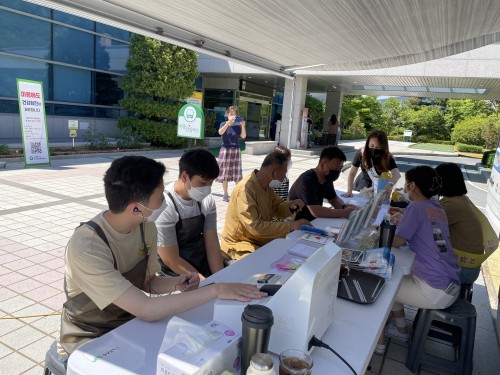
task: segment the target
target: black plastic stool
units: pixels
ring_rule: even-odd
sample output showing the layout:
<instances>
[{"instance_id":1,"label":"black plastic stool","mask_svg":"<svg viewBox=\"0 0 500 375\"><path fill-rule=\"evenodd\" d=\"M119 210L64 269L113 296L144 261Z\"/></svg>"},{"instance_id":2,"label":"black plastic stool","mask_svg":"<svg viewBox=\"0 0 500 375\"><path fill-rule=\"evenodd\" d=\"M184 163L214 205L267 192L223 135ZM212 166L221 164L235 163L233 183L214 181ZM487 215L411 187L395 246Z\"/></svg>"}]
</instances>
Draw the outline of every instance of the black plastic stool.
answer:
<instances>
[{"instance_id":1,"label":"black plastic stool","mask_svg":"<svg viewBox=\"0 0 500 375\"><path fill-rule=\"evenodd\" d=\"M476 310L473 305L462 299L458 299L453 305L446 309L441 310L425 309L419 310L418 320L414 328L414 334L408 352L406 363L406 367L411 371L415 373L419 368L421 364L429 364L445 370L453 371L457 374L471 375L473 368L473 353L475 337L476 319ZM436 356L425 351L425 345L427 337L434 337L447 342L452 343L455 350L455 360L449 360Z\"/></svg>"},{"instance_id":2,"label":"black plastic stool","mask_svg":"<svg viewBox=\"0 0 500 375\"><path fill-rule=\"evenodd\" d=\"M49 374L58 375L66 375L66 368L64 362L61 361L57 353L57 345L55 341L54 341L49 349L46 354L45 360L45 364L44 375L51 375Z\"/></svg>"}]
</instances>

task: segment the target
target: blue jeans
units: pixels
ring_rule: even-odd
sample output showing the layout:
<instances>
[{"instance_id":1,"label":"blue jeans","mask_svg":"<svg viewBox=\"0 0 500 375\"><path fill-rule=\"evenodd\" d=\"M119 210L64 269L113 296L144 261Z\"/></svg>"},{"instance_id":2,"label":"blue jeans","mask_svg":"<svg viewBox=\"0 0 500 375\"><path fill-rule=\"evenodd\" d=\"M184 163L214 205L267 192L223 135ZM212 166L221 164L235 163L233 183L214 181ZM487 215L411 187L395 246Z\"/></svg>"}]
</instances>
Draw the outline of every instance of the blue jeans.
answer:
<instances>
[{"instance_id":1,"label":"blue jeans","mask_svg":"<svg viewBox=\"0 0 500 375\"><path fill-rule=\"evenodd\" d=\"M478 277L480 272L480 267L471 268L461 267L460 266L461 271L460 272L460 278L461 284L473 284Z\"/></svg>"}]
</instances>

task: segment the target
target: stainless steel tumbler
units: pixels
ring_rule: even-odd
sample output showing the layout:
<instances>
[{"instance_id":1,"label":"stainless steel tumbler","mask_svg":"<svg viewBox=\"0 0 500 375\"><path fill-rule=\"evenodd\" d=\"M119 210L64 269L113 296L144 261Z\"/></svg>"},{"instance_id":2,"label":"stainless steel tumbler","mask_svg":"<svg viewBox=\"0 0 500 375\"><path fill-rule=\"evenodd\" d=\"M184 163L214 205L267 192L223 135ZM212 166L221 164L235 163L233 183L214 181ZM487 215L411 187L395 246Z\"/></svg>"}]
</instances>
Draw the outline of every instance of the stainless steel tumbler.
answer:
<instances>
[{"instance_id":1,"label":"stainless steel tumbler","mask_svg":"<svg viewBox=\"0 0 500 375\"><path fill-rule=\"evenodd\" d=\"M242 339L241 362L241 373L243 374L248 368L253 355L259 353L267 353L270 338L271 328L274 322L272 311L268 307L261 305L247 305L245 308L241 318L242 322Z\"/></svg>"},{"instance_id":2,"label":"stainless steel tumbler","mask_svg":"<svg viewBox=\"0 0 500 375\"><path fill-rule=\"evenodd\" d=\"M380 228L379 247L387 247L391 248L397 227L396 225L390 223L390 219L387 215L381 223Z\"/></svg>"}]
</instances>

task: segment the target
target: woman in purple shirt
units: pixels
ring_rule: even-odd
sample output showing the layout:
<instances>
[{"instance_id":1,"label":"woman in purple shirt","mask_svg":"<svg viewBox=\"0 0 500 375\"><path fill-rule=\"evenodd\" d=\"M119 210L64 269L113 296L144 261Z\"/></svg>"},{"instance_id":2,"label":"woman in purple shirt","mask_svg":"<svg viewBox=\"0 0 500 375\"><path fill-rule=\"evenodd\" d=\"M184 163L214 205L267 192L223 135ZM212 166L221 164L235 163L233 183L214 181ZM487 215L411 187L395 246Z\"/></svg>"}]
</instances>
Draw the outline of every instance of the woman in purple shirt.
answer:
<instances>
[{"instance_id":1,"label":"woman in purple shirt","mask_svg":"<svg viewBox=\"0 0 500 375\"><path fill-rule=\"evenodd\" d=\"M446 213L437 200L431 198L437 194L441 187L441 181L434 169L428 166L419 166L406 172L406 181L404 190L411 202L403 214L399 210L390 218L399 225L393 242L393 247L399 247L407 242L416 255L410 275L404 277L396 296L392 311L395 324L388 324L385 329L385 335L404 341L408 340L409 335L404 310L404 305L427 309L443 309L453 304L457 298L460 290L459 271L457 264L457 258L451 244ZM382 336L375 351L380 354L386 351Z\"/></svg>"},{"instance_id":2,"label":"woman in purple shirt","mask_svg":"<svg viewBox=\"0 0 500 375\"><path fill-rule=\"evenodd\" d=\"M218 163L220 171L219 175L216 179L217 182L221 182L223 185L223 191L224 193L223 200L229 203L228 186L228 182L233 181L237 184L242 178L242 170L241 155L239 143L239 138L246 138L245 120L237 115L237 110L232 106L228 106L226 113L227 121L221 123L218 132L222 137L222 143L218 159Z\"/></svg>"}]
</instances>

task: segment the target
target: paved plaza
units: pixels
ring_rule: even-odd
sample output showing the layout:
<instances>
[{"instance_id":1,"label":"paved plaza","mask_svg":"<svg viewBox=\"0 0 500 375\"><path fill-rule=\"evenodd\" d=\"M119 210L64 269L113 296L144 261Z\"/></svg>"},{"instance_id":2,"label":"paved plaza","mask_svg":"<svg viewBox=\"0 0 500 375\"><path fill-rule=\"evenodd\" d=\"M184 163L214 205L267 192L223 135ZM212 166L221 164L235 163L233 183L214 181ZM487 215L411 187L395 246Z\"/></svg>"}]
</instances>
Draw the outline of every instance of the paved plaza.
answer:
<instances>
[{"instance_id":1,"label":"paved plaza","mask_svg":"<svg viewBox=\"0 0 500 375\"><path fill-rule=\"evenodd\" d=\"M63 290L64 260L65 246L74 229L80 222L88 220L107 207L104 195L102 177L112 161L124 154L101 154L103 155L63 159L53 159L50 167L25 169L22 162L8 162L5 169L0 169L0 190L1 194L0 219L0 374L42 374L45 354L57 335L60 319L59 313L65 299ZM475 367L474 374L491 374L498 373L500 358L492 320L492 308L496 309L496 296L487 293L488 288L498 287L499 275L491 272L479 278L475 287L473 301L478 311L478 317L474 357ZM390 341L385 357L374 354L370 374L411 374L404 366L407 350L406 345ZM178 173L178 160L183 151L143 152L147 156L162 161L167 167L166 183L176 180ZM289 175L292 184L304 170L317 166L318 156L293 154L293 167ZM217 204L219 235L223 228L227 203L222 201L222 185L214 182L213 191ZM243 155L243 175L259 167L265 156ZM353 151L362 142L345 142L343 146L347 153L348 160L352 160ZM400 154L409 152L407 145L397 142L391 144L391 151ZM336 188L346 190L347 173L343 173L335 184ZM420 374L439 374L444 373L425 368ZM496 271L498 263L488 268ZM230 182L230 191L235 187Z\"/></svg>"}]
</instances>

